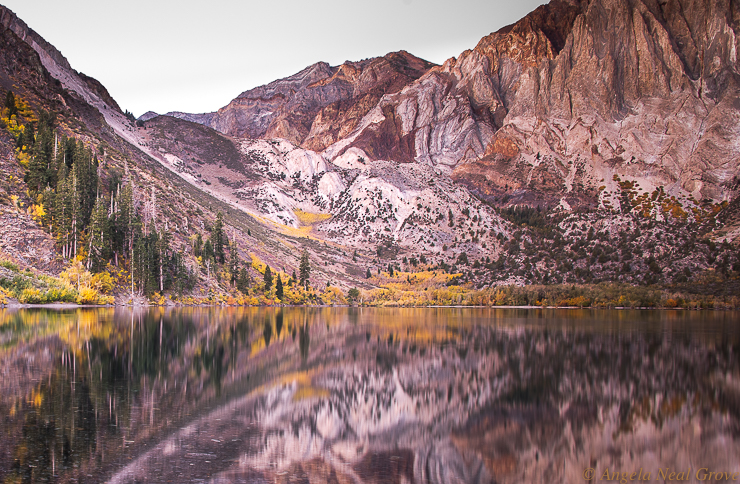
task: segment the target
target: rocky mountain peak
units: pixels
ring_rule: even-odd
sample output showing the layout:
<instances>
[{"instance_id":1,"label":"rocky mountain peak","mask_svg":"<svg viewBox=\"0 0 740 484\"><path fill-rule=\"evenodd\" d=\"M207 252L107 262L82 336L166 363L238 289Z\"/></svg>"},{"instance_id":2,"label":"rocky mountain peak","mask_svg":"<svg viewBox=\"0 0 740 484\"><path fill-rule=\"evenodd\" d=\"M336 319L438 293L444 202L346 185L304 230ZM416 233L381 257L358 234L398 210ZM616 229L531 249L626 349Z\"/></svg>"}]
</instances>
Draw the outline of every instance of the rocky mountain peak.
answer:
<instances>
[{"instance_id":1,"label":"rocky mountain peak","mask_svg":"<svg viewBox=\"0 0 740 484\"><path fill-rule=\"evenodd\" d=\"M354 62L349 61L335 68L324 62L314 64L293 75L242 93L230 103L216 112L197 115L177 112L167 113L172 116L207 125L225 134L240 138L281 138L314 150L320 151L352 131L359 121L380 99L383 95L396 92L420 77L435 65L401 50L381 57Z\"/></svg>"},{"instance_id":2,"label":"rocky mountain peak","mask_svg":"<svg viewBox=\"0 0 740 484\"><path fill-rule=\"evenodd\" d=\"M492 70L497 70L499 58L506 57L522 65L535 68L541 59L553 59L563 48L577 16L582 12L582 7L575 3L562 0L554 0L549 3L539 7L519 21L503 28L481 39L475 49L476 51L492 60Z\"/></svg>"},{"instance_id":3,"label":"rocky mountain peak","mask_svg":"<svg viewBox=\"0 0 740 484\"><path fill-rule=\"evenodd\" d=\"M69 63L59 50L49 43L33 30L11 10L0 4L0 23L3 27L12 31L22 40L29 44L35 50L42 51L56 63L66 69L72 69Z\"/></svg>"}]
</instances>

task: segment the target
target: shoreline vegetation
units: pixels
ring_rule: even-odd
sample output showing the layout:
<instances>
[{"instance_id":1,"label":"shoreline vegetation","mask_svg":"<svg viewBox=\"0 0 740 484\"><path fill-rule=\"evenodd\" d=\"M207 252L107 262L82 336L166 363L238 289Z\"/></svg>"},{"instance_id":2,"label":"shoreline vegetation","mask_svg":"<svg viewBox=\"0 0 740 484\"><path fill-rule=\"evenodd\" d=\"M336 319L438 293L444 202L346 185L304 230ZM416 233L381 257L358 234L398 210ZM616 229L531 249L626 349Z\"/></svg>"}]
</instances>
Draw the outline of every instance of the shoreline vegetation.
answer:
<instances>
[{"instance_id":1,"label":"shoreline vegetation","mask_svg":"<svg viewBox=\"0 0 740 484\"><path fill-rule=\"evenodd\" d=\"M334 286L316 288L298 282L277 271L271 276L281 280L280 286L261 281L226 292L222 286L197 289L188 294L172 292L163 294L156 292L148 296L130 290L130 279L125 271L107 271L91 274L80 260L75 260L57 277L36 274L29 270L21 270L12 262L0 260L0 308L25 308L132 307L157 307L262 306L268 307L289 306L325 307L336 306L380 307L472 307L535 308L650 309L740 309L740 293L734 289L740 284L740 278L733 274L729 277L710 270L696 276L689 283L642 286L610 282L590 284L518 285L506 284L476 289L470 284L459 284L459 274L450 274L438 269L424 268L414 272L385 272L369 277L367 289L352 288L346 291Z\"/></svg>"}]
</instances>

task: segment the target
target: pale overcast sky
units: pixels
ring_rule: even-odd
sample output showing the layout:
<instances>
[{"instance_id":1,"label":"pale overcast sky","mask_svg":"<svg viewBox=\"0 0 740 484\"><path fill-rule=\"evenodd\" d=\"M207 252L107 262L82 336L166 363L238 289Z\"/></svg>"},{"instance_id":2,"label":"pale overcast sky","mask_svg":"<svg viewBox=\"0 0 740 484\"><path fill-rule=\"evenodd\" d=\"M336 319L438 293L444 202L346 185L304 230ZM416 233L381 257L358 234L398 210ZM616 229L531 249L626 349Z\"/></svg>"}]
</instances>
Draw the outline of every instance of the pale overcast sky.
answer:
<instances>
[{"instance_id":1,"label":"pale overcast sky","mask_svg":"<svg viewBox=\"0 0 740 484\"><path fill-rule=\"evenodd\" d=\"M334 65L403 50L438 64L475 46L480 38L519 19L545 1L539 0L344 0L273 0L268 2L212 0L208 2L164 0L125 0L113 2L106 0L0 0L66 56L73 68L101 81L121 106L138 116L149 110L162 113L174 110L199 113L217 110L243 91L295 73L315 62L324 61Z\"/></svg>"}]
</instances>

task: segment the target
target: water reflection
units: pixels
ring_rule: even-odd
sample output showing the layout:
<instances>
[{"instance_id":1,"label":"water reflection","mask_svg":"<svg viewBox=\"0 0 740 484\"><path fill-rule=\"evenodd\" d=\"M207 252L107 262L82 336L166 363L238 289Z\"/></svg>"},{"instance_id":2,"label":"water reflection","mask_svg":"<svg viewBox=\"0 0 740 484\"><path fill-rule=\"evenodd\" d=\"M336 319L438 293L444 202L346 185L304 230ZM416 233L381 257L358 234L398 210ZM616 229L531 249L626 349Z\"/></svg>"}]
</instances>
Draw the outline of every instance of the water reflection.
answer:
<instances>
[{"instance_id":1,"label":"water reflection","mask_svg":"<svg viewBox=\"0 0 740 484\"><path fill-rule=\"evenodd\" d=\"M222 309L7 311L0 313L0 367L2 371L0 402L0 482L194 482L205 479L215 482L328 482L580 482L584 468L653 469L697 465L738 470L740 420L739 314L723 312L451 309L246 309Z\"/></svg>"}]
</instances>

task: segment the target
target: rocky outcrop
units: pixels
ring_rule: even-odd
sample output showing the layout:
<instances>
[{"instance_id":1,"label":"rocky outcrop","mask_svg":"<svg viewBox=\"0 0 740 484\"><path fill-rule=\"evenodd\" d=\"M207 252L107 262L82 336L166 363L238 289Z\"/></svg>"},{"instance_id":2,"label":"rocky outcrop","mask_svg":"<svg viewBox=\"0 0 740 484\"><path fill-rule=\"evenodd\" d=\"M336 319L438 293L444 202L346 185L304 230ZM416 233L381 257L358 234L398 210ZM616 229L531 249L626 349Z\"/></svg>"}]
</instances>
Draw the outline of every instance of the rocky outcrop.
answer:
<instances>
[{"instance_id":1,"label":"rocky outcrop","mask_svg":"<svg viewBox=\"0 0 740 484\"><path fill-rule=\"evenodd\" d=\"M295 144L304 144L308 148L319 151L348 133L369 110L373 108L384 94L396 92L425 73L433 65L406 52L401 51L378 58L364 60L359 62L347 62L335 68L323 62L312 65L294 75L242 93L228 105L217 112L197 115L175 112L169 115L210 126L221 132L232 136L252 138L284 138Z\"/></svg>"},{"instance_id":2,"label":"rocky outcrop","mask_svg":"<svg viewBox=\"0 0 740 484\"><path fill-rule=\"evenodd\" d=\"M61 258L56 255L54 238L39 227L26 213L3 207L0 211L0 256L5 260L14 261L24 268L35 268L46 273L58 273L62 268L63 264Z\"/></svg>"},{"instance_id":3,"label":"rocky outcrop","mask_svg":"<svg viewBox=\"0 0 740 484\"><path fill-rule=\"evenodd\" d=\"M201 124L208 126L211 122L214 116L214 113L194 114L187 113L174 111L176 112L169 112L165 115ZM147 115L145 114L142 118Z\"/></svg>"}]
</instances>

